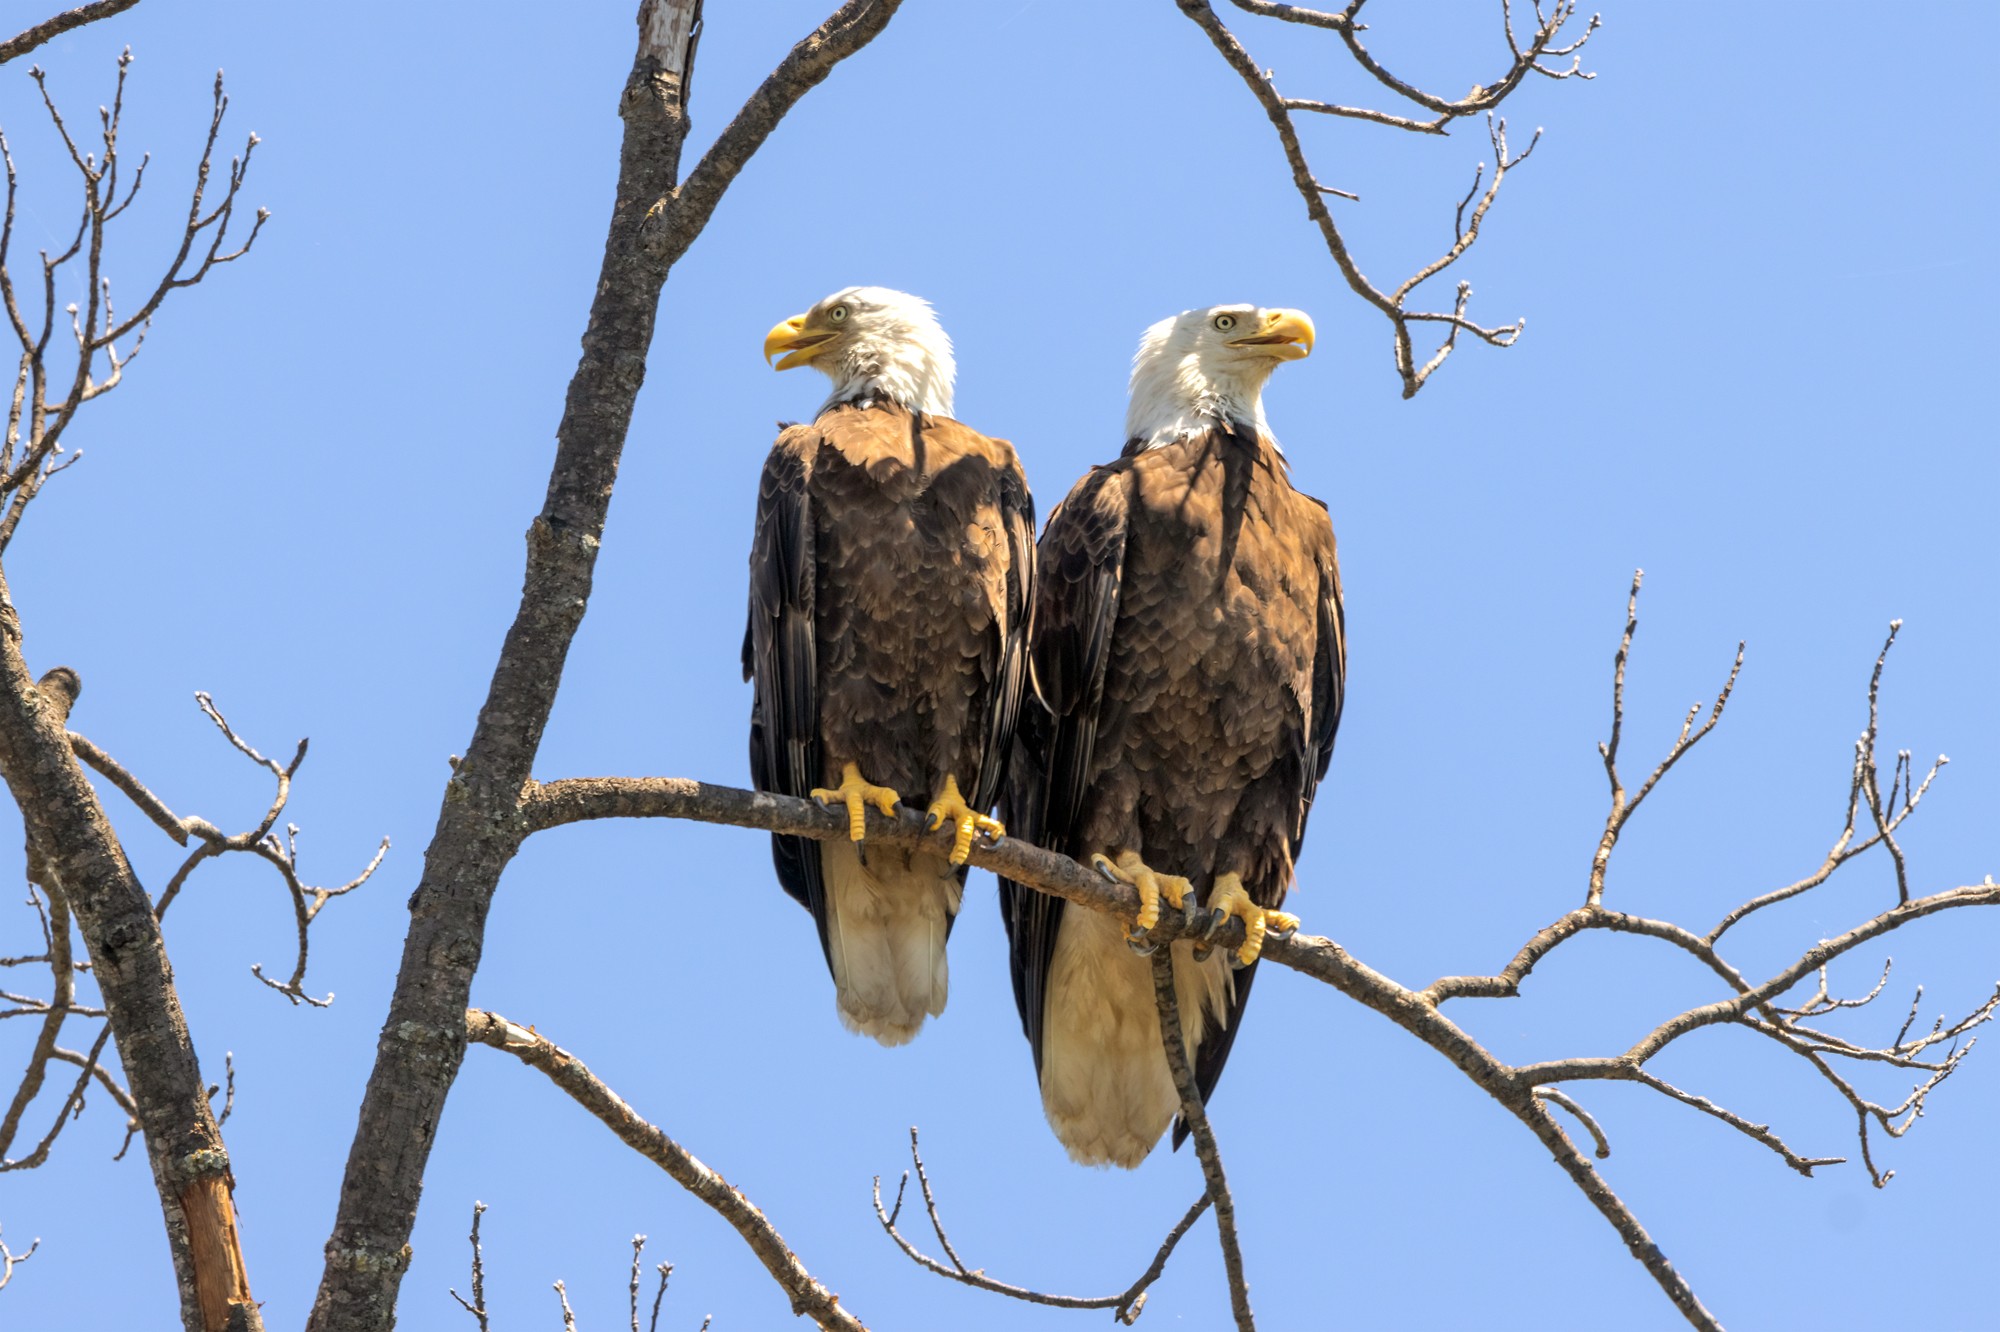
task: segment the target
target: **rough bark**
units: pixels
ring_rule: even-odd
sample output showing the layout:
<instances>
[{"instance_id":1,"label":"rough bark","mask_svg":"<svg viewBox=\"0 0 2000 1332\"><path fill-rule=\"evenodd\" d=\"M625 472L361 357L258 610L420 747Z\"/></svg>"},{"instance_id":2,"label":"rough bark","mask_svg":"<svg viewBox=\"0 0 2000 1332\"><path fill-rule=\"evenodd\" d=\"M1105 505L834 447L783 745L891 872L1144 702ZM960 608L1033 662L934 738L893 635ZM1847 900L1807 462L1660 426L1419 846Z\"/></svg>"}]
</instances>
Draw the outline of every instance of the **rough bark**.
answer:
<instances>
[{"instance_id":1,"label":"rough bark","mask_svg":"<svg viewBox=\"0 0 2000 1332\"><path fill-rule=\"evenodd\" d=\"M52 39L78 27L115 15L134 6L139 0L94 0L94 2L58 14L0 44L0 65L35 50Z\"/></svg>"},{"instance_id":2,"label":"rough bark","mask_svg":"<svg viewBox=\"0 0 2000 1332\"><path fill-rule=\"evenodd\" d=\"M614 205L580 362L569 388L545 505L529 527L527 566L520 606L508 633L469 747L450 778L416 893L400 971L347 1164L321 1286L309 1326L315 1332L391 1328L428 1156L466 1045L465 1015L493 891L526 832L517 806L559 685L566 654L587 602L598 547L666 276L735 173L797 99L886 26L900 0L850 0L796 47L741 111L694 173L701 198L683 209L675 189L688 125L685 99L701 0L644 0L639 9L640 45L619 107L625 126Z\"/></svg>"},{"instance_id":3,"label":"rough bark","mask_svg":"<svg viewBox=\"0 0 2000 1332\"><path fill-rule=\"evenodd\" d=\"M20 621L0 572L0 768L23 817L38 869L64 895L85 943L138 1114L162 1209L181 1299L183 1324L192 1332L262 1329L261 1317L250 1295L233 1213L229 1159L213 1115L150 900L127 860L114 830L72 752L60 699L40 690L25 661Z\"/></svg>"}]
</instances>

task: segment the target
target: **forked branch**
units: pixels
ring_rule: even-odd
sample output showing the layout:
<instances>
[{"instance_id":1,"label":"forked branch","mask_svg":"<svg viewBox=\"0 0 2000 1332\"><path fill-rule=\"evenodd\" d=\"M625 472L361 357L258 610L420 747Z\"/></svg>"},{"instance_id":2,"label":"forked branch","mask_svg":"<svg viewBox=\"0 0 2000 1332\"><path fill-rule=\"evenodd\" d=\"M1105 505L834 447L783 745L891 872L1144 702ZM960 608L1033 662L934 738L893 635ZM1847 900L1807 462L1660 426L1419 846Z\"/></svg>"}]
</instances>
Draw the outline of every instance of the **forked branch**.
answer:
<instances>
[{"instance_id":1,"label":"forked branch","mask_svg":"<svg viewBox=\"0 0 2000 1332\"><path fill-rule=\"evenodd\" d=\"M1219 1149L1201 1099L1184 1038L1174 979L1174 948L1166 947L1152 954L1152 973L1163 1048L1180 1100L1182 1117L1195 1144L1206 1185L1206 1193L1214 1205L1233 1316L1238 1332L1254 1332L1255 1324L1251 1308L1234 1207Z\"/></svg>"},{"instance_id":2,"label":"forked branch","mask_svg":"<svg viewBox=\"0 0 2000 1332\"><path fill-rule=\"evenodd\" d=\"M1295 185L1334 262L1351 290L1392 322L1394 360L1405 398L1414 396L1455 349L1461 332L1495 347L1511 346L1525 328L1524 319L1500 326L1485 326L1468 317L1471 284L1460 281L1450 309L1411 308L1418 289L1456 264L1478 240L1480 228L1509 171L1527 160L1540 136L1539 129L1520 153L1511 153L1498 107L1533 72L1556 80L1593 77L1581 69L1579 52L1601 24L1593 14L1581 35L1565 43L1563 35L1577 13L1575 0L1558 0L1546 13L1535 0L1535 28L1524 40L1516 28L1510 0L1501 0L1501 25L1510 57L1506 70L1457 99L1429 92L1390 71L1361 42L1358 18L1368 0L1353 0L1338 13L1261 0L1233 0L1249 14L1335 32L1361 70L1423 114L1403 114L1374 108L1285 95L1279 91L1273 72L1259 65L1207 0L1176 0L1183 13L1198 25L1259 102L1277 133ZM1358 196L1320 182L1307 159L1293 113L1355 120L1426 135L1444 136L1458 119L1484 114L1493 155L1490 180L1484 163L1454 213L1452 245L1391 290L1377 285L1364 274L1325 201L1328 194L1353 200ZM1414 347L1413 324L1444 324L1444 337L1420 365ZM1551 64L1567 56L1570 65Z\"/></svg>"},{"instance_id":3,"label":"forked branch","mask_svg":"<svg viewBox=\"0 0 2000 1332\"><path fill-rule=\"evenodd\" d=\"M141 1126L141 1107L126 1084L104 1064L111 1036L107 1010L78 996L78 979L91 973L91 963L77 960L72 943L74 917L59 878L31 846L28 858L28 905L34 913L43 945L38 953L0 959L0 968L39 968L48 972L47 996L0 990L9 1007L0 1011L0 1018L37 1018L41 1024L26 1069L0 1117L0 1172L37 1168L46 1162L60 1133L82 1114L93 1087L107 1097L125 1117L125 1134L113 1159L121 1159ZM156 923L200 861L232 851L251 853L277 866L291 896L300 926L298 964L288 985L272 981L253 965L253 973L297 1002L325 1005L299 991L306 955L306 930L326 902L365 883L381 861L386 841L364 872L344 886L330 889L307 886L297 875L297 825L288 825L283 842L271 830L289 801L292 780L306 750L303 742L288 766L266 758L237 737L206 695L196 695L204 711L234 746L275 775L278 790L260 822L249 831L226 836L204 818L175 816L163 801L104 750L74 730L66 732L71 752L120 791L177 843L196 847L151 908ZM76 1069L44 1135L19 1158L7 1156L24 1121L57 1064ZM82 687L75 671L60 667L46 673L36 689L64 723ZM225 1080L208 1088L207 1099L223 1096L217 1127L229 1118L235 1095L233 1056L225 1055ZM100 1022L87 1048L71 1050L58 1042L67 1025L78 1020Z\"/></svg>"},{"instance_id":4,"label":"forked branch","mask_svg":"<svg viewBox=\"0 0 2000 1332\"><path fill-rule=\"evenodd\" d=\"M228 102L220 72L214 81L210 123L197 165L177 251L135 309L121 316L114 302L104 254L109 228L142 189L149 158L144 157L121 183L126 163L120 142L124 91L132 59L129 47L118 60L115 91L108 108L100 108L96 147L86 151L62 115L40 68L30 70L52 127L77 172L81 196L77 230L54 256L43 249L33 282L16 282L14 252L18 176L5 135L0 133L0 158L6 173L6 210L0 224L0 304L20 349L5 433L0 439L0 551L10 542L28 506L48 481L82 457L80 450L65 457L63 440L83 405L119 386L126 367L140 351L154 315L171 292L199 284L215 269L247 255L270 214L260 207L237 242L230 233L258 136L250 133L241 156L230 159L218 199L212 187L215 153ZM83 288L84 303L64 306L69 335L59 355L56 345L58 276L74 262L82 267L70 280ZM22 285L38 288L38 300L23 294Z\"/></svg>"},{"instance_id":5,"label":"forked branch","mask_svg":"<svg viewBox=\"0 0 2000 1332\"><path fill-rule=\"evenodd\" d=\"M1076 1310L1111 1309L1116 1320L1127 1327L1135 1324L1144 1306L1150 1286L1158 1280L1177 1244L1211 1203L1206 1191L1166 1236L1148 1267L1133 1284L1120 1294L1092 1297L1067 1296L1033 1290L988 1277L983 1268L969 1268L959 1257L947 1235L919 1148L918 1129L910 1128L910 1153L930 1223L948 1262L923 1253L897 1229L911 1172L903 1171L893 1207L883 1209L880 1175L873 1180L873 1205L879 1223L907 1257L928 1271L974 1288L1032 1304Z\"/></svg>"},{"instance_id":6,"label":"forked branch","mask_svg":"<svg viewBox=\"0 0 2000 1332\"><path fill-rule=\"evenodd\" d=\"M28 1249L16 1254L4 1241L0 1239L0 1290L4 1289L12 1280L17 1266L24 1263L34 1256L41 1242L39 1238L32 1241Z\"/></svg>"},{"instance_id":7,"label":"forked branch","mask_svg":"<svg viewBox=\"0 0 2000 1332\"><path fill-rule=\"evenodd\" d=\"M290 760L284 764L266 756L239 737L205 691L194 695L200 708L233 748L274 777L274 795L257 823L243 832L227 835L205 818L176 816L160 798L108 753L84 736L72 731L68 735L75 755L107 780L180 845L194 845L156 899L152 912L160 920L202 862L231 853L245 853L267 862L277 871L292 906L297 942L294 966L284 982L266 975L261 964L251 964L252 975L293 1002L324 1008L334 997L315 998L302 990L309 954L310 928L330 900L348 894L368 882L384 860L391 842L384 836L370 861L350 881L335 887L310 885L300 876L298 824L287 823L282 837L274 830L290 801L293 781L306 756L309 742L300 739Z\"/></svg>"}]
</instances>

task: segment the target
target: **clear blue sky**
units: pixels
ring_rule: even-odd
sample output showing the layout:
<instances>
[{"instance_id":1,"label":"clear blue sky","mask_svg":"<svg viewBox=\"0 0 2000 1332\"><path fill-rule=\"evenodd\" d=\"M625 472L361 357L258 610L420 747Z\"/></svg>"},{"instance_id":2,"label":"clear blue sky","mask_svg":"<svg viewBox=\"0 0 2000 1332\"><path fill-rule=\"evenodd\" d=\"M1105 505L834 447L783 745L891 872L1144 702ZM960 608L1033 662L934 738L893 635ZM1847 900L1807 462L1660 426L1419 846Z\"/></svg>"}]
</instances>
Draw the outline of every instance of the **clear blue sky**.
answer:
<instances>
[{"instance_id":1,"label":"clear blue sky","mask_svg":"<svg viewBox=\"0 0 2000 1332\"><path fill-rule=\"evenodd\" d=\"M1610 659L1633 566L1649 573L1627 742L1645 762L1750 639L1735 711L1640 817L1613 869L1613 904L1705 926L1728 905L1807 871L1837 832L1868 669L1888 619L1907 620L1886 684L1885 745L1954 759L1906 839L1924 891L2000 872L1995 502L1990 64L2000 15L1961 3L1885 29L1874 6L1613 6L1591 52L1594 84L1532 82L1509 106L1517 142L1548 126L1466 267L1483 319L1530 318L1515 350L1463 349L1415 403L1398 399L1384 322L1345 291L1292 191L1262 112L1170 3L910 0L885 36L807 100L741 178L668 287L590 608L536 772L747 778L738 655L754 478L777 419L809 414L822 385L763 367L762 331L840 285L879 282L932 298L960 350L963 419L1019 444L1043 510L1120 443L1125 365L1140 328L1183 307L1242 300L1307 308L1322 333L1313 358L1278 372L1266 400L1301 487L1329 501L1342 546L1352 661L1346 718L1293 901L1305 922L1406 983L1498 967L1533 930L1580 900L1601 816ZM249 827L268 793L194 708L203 688L267 751L314 738L293 808L312 876L344 880L386 832L396 845L378 881L321 918L308 985L339 995L330 1011L292 1010L247 970L288 962L292 925L276 880L249 864L209 866L168 917L168 939L205 1070L235 1051L239 1100L228 1130L253 1286L274 1329L302 1323L449 754L462 750L513 603L609 212L633 7L144 4L38 53L75 123L108 96L117 47L136 50L125 143L156 158L110 269L130 299L166 244L218 64L229 70L232 129L264 135L247 200L275 213L254 257L171 301L125 384L78 427L88 461L50 486L8 557L34 666L75 665L87 684L74 720L184 812ZM875 1228L867 1193L919 1124L960 1253L999 1277L1070 1293L1121 1290L1200 1187L1195 1161L1163 1151L1130 1176L1072 1167L1044 1126L1009 992L991 877L975 873L952 951L951 1009L911 1047L887 1052L842 1032L809 920L772 881L761 835L669 823L577 827L537 839L504 878L474 999L553 1036L762 1205L818 1275L874 1327L1002 1329L1097 1324L955 1288L912 1268ZM1434 1054L1325 988L1269 968L1213 1107L1238 1194L1256 1306L1266 1327L1676 1327L1674 1312L1529 1135ZM1801 1180L1761 1147L1636 1088L1581 1091L1614 1136L1606 1173L1720 1316L1737 1328L1985 1325L2000 1067L1982 1050L1883 1158L1899 1175L1878 1193L1855 1164ZM620 1326L629 1235L676 1264L671 1326L784 1327L785 1303L732 1232L525 1068L475 1048L447 1111L402 1296L405 1327L471 1326L445 1292L466 1285L466 1218L482 1198L498 1327L558 1327L550 1280L566 1278L584 1328ZM0 1179L6 1238L44 1246L0 1299L6 1326L168 1327L175 1303L150 1180L100 1099L42 1171ZM1611 1052L1715 986L1658 946L1604 938L1568 946L1519 1000L1453 1009L1507 1058ZM1305 128L1366 271L1392 282L1449 239L1449 211L1487 147L1476 125L1438 141L1344 123ZM1659 1071L1779 1128L1801 1152L1853 1156L1852 1118L1804 1066L1731 1032L1677 1047ZM1885 1037L1920 978L1927 1012L1975 1005L2000 972L2000 918L1921 923L1835 972L1852 989L1893 953L1892 993L1847 1030ZM829 0L711 1L695 87L698 148ZM1454 94L1500 69L1497 4L1381 4L1371 41L1384 58ZM24 175L23 248L49 243L72 215L66 173L21 66L0 70L0 113ZM1872 860L1738 941L1753 970L1874 913L1893 886ZM1297 95L1380 102L1334 44L1230 16ZM1218 1327L1227 1311L1206 1223L1152 1295L1145 1326ZM112 797L133 856L157 888L173 850ZM30 916L0 914L0 952L26 951ZM0 1033L0 1065L25 1052L19 1023Z\"/></svg>"}]
</instances>

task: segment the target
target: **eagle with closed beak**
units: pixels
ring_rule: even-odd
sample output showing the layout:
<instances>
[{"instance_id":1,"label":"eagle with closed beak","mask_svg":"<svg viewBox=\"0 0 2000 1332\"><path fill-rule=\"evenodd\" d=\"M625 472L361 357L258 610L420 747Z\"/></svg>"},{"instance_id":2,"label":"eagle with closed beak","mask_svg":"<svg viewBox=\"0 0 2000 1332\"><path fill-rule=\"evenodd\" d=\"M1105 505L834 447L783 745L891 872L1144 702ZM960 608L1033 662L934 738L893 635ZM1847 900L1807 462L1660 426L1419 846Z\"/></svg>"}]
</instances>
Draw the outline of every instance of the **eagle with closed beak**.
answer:
<instances>
[{"instance_id":1,"label":"eagle with closed beak","mask_svg":"<svg viewBox=\"0 0 2000 1332\"><path fill-rule=\"evenodd\" d=\"M754 689L749 758L758 788L845 807L851 839L826 842L774 835L773 856L779 882L814 915L844 1025L888 1045L903 1044L947 1003L946 941L961 900L965 860L975 837L998 838L1003 825L987 816L999 789L1027 673L1026 646L1035 567L1033 502L1013 447L952 420L954 362L950 343L926 301L876 286L842 289L770 330L763 349L779 371L811 365L834 385L812 424L783 427L763 467L757 502L743 668ZM864 847L866 808L892 814L905 791L928 796L931 825L953 830L951 847Z\"/></svg>"},{"instance_id":2,"label":"eagle with closed beak","mask_svg":"<svg viewBox=\"0 0 2000 1332\"><path fill-rule=\"evenodd\" d=\"M1001 811L1016 835L1084 861L1137 889L1142 906L1130 935L1114 918L1003 880L1000 900L1010 942L1014 991L1051 1127L1077 1162L1137 1167L1173 1119L1180 1102L1161 1045L1146 939L1164 905L1190 914L1200 936L1171 944L1183 1034L1204 1102L1216 1084L1238 1029L1267 932L1295 930L1297 918L1280 912L1341 712L1345 660L1342 604L1334 536L1326 506L1295 489L1262 407L1262 389L1277 365L1309 355L1315 328L1301 311L1233 305L1185 312L1146 329L1134 361L1124 452L1079 481L1052 514L1038 547L1040 570L1031 653L1041 703L1025 712ZM1232 958L1201 942L1230 917L1245 923L1245 942Z\"/></svg>"}]
</instances>

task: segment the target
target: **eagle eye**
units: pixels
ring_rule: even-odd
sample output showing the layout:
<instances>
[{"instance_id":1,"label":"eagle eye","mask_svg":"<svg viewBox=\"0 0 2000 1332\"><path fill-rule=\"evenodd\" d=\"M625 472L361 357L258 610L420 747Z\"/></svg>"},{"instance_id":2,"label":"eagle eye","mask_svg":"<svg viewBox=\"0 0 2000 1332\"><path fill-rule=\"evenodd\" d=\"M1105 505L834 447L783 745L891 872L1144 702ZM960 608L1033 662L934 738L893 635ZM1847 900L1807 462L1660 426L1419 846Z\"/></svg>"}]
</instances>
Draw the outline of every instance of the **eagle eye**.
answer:
<instances>
[{"instance_id":1,"label":"eagle eye","mask_svg":"<svg viewBox=\"0 0 2000 1332\"><path fill-rule=\"evenodd\" d=\"M848 308L845 304L835 306L827 312L829 323L838 324L842 323L847 319L849 312Z\"/></svg>"},{"instance_id":2,"label":"eagle eye","mask_svg":"<svg viewBox=\"0 0 2000 1332\"><path fill-rule=\"evenodd\" d=\"M1234 328L1237 321L1233 315L1223 314L1214 317L1213 326L1218 331L1227 332Z\"/></svg>"}]
</instances>

